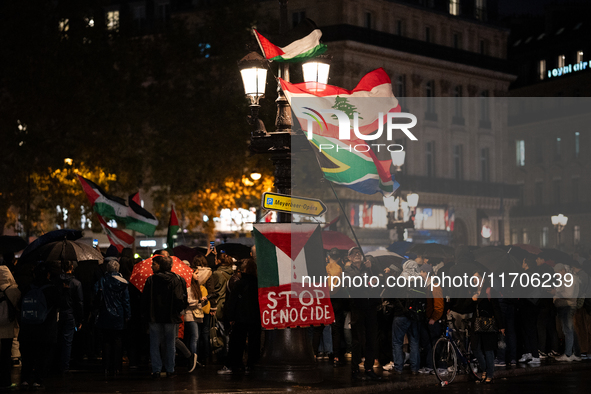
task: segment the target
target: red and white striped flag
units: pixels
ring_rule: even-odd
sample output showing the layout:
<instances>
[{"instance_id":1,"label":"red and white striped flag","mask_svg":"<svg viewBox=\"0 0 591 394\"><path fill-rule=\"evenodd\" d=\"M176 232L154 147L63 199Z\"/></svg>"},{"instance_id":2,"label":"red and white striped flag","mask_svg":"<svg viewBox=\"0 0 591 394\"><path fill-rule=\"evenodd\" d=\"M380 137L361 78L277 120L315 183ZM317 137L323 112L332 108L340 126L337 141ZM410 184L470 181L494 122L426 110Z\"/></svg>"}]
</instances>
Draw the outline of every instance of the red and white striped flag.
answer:
<instances>
[{"instance_id":1,"label":"red and white striped flag","mask_svg":"<svg viewBox=\"0 0 591 394\"><path fill-rule=\"evenodd\" d=\"M135 238L129 234L122 230L117 229L110 227L100 215L97 215L99 221L111 244L116 247L120 254L124 248L131 248L135 242Z\"/></svg>"}]
</instances>

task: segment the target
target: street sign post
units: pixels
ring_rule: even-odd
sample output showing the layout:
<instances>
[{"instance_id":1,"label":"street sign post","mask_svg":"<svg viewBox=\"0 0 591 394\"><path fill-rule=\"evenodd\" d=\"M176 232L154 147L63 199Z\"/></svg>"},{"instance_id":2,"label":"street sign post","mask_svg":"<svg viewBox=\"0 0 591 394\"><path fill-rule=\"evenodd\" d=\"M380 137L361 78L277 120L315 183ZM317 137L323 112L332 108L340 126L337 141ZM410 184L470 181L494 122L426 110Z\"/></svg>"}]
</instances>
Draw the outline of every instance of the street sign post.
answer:
<instances>
[{"instance_id":1,"label":"street sign post","mask_svg":"<svg viewBox=\"0 0 591 394\"><path fill-rule=\"evenodd\" d=\"M294 213L313 216L319 216L326 212L327 208L325 204L321 200L302 197L298 197L275 193L267 192L263 194L262 201L262 207L265 209L289 213Z\"/></svg>"}]
</instances>

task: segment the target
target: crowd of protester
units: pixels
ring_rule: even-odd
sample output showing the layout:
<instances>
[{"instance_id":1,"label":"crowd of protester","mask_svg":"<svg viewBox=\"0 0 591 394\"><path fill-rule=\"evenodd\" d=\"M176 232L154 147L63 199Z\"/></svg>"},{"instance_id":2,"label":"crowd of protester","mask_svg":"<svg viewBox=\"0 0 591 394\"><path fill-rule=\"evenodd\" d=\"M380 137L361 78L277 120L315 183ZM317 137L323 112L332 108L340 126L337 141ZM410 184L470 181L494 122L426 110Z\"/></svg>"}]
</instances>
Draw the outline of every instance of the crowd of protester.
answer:
<instances>
[{"instance_id":1,"label":"crowd of protester","mask_svg":"<svg viewBox=\"0 0 591 394\"><path fill-rule=\"evenodd\" d=\"M261 334L257 290L257 267L253 258L237 260L212 248L205 255L199 254L191 261L183 261L193 272L190 283L172 271L173 260L167 250L156 250L152 258L152 275L146 278L143 292L130 283L133 269L142 259L134 258L131 249L124 249L119 255L115 248L109 248L101 261L55 261L41 262L25 270L11 254L4 255L0 267L0 390L18 387L11 380L11 367L21 366L20 388L42 389L49 375L68 375L71 370L94 369L101 363L105 378L122 374L124 359L129 371L149 368L153 377L174 376L179 365L189 373L212 362L223 365L220 374L251 368L259 359ZM242 365L242 354L248 342L248 367ZM216 336L215 349L211 347L210 334L213 330Z\"/></svg>"},{"instance_id":2,"label":"crowd of protester","mask_svg":"<svg viewBox=\"0 0 591 394\"><path fill-rule=\"evenodd\" d=\"M348 276L377 276L381 281L373 290L369 287L333 289L331 293L336 322L325 330L331 330L333 348L331 356L336 366L342 363L345 347L341 339L343 335L343 320L350 315L352 339L352 376L356 378L380 380L375 368L380 368L393 374L402 374L406 364L410 367L410 374L434 374L433 347L448 326L452 327L460 348L465 351L467 345L471 348L480 370L478 382L491 383L494 377L494 367L507 367L521 363L537 366L546 358L561 362L580 361L587 358L591 341L591 289L589 281L591 262L588 255L575 254L564 262L550 262L544 252L535 256L522 250L515 259L522 265L516 272L561 275L573 274L573 286L568 286L565 281L559 288L529 288L524 299L505 296L486 279L477 289L459 288L443 288L431 284L434 277L456 272L483 279L483 266L476 262L471 247L458 247L453 258L440 258L412 255L398 266L394 265L385 268L370 256L363 256L361 249L354 247L346 254L335 249L330 251L327 258L327 275L340 277L342 272ZM409 280L406 293L389 294L385 290L388 276L402 276ZM477 317L494 318L494 332L480 332L473 327ZM422 280L419 286L411 285L419 276Z\"/></svg>"},{"instance_id":3,"label":"crowd of protester","mask_svg":"<svg viewBox=\"0 0 591 394\"><path fill-rule=\"evenodd\" d=\"M147 278L142 292L129 282L134 266L143 260L134 258L130 249L124 249L121 254L110 248L103 261L62 261L39 263L28 271L18 270L18 261L5 258L0 270L0 388L16 387L11 380L10 366L22 365L19 384L23 388L42 388L49 374L66 375L73 369L91 368L101 363L105 378L123 373L124 360L128 371L149 369L153 378L174 376L179 366L188 373L211 364L218 366L218 374L250 373L260 359L262 335L258 297L256 253L253 247L251 258L239 260L212 248L205 255L199 254L191 261L182 261L194 271L190 283L172 271L173 260L165 249L156 251L152 259L152 275ZM333 249L326 253L327 276L377 276L383 281L392 276L401 276L410 281L422 278L422 287L414 287L411 294L391 294L376 286L336 286L330 293L335 323L328 326L309 327L310 341L318 361L329 360L336 366L345 365L350 360L352 378L379 380L378 367L393 375L402 374L407 363L411 374L433 374L433 345L450 323L455 328L463 349L462 333L470 330L470 344L482 374L478 382L491 383L494 377L494 367L526 363L537 367L545 357L566 362L586 360L591 343L591 318L589 278L591 263L586 255L574 255L567 263L547 264L544 254L522 256L522 269L526 272L573 274L577 286L550 289L551 294L531 294L529 298L511 299L495 293L486 282L475 291L452 292L431 284L433 277L458 269L480 279L482 274L469 247L459 247L454 258L447 259L410 255L398 265L384 266L371 256L365 256L359 247L345 251ZM477 316L495 317L495 332L475 332L472 325Z\"/></svg>"}]
</instances>

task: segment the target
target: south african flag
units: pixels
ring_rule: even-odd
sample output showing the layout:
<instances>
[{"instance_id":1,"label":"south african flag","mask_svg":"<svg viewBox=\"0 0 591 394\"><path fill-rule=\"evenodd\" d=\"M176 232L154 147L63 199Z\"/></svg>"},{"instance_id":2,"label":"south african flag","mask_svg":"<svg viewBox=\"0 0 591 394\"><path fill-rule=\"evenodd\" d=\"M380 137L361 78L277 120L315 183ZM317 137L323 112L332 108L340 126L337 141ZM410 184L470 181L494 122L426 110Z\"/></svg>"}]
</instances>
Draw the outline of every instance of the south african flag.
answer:
<instances>
[{"instance_id":1,"label":"south african flag","mask_svg":"<svg viewBox=\"0 0 591 394\"><path fill-rule=\"evenodd\" d=\"M365 194L381 193L385 196L391 195L399 186L390 169L395 148L390 148L395 142L384 140L387 135L384 124L388 113L400 112L400 106L393 93L390 79L383 69L379 68L365 75L354 90L348 90L334 86L308 82L297 84L293 84L280 79L281 85L295 115L301 125L307 125L309 120L313 120L313 134L309 142L314 146L318 161L326 179ZM352 130L350 140L339 140L339 122L336 116L322 114L322 110L338 110L348 115L352 125L356 115L358 127L357 131L365 137L373 135L379 130L383 131L380 140L366 140L359 138Z\"/></svg>"}]
</instances>

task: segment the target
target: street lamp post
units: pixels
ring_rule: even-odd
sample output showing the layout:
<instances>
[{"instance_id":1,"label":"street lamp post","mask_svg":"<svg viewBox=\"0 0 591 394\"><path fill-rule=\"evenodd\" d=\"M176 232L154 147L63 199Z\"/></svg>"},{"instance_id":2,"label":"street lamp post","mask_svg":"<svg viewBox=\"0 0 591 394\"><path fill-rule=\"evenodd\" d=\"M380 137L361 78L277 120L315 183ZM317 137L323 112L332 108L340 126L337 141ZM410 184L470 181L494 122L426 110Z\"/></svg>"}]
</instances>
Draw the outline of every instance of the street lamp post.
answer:
<instances>
[{"instance_id":1,"label":"street lamp post","mask_svg":"<svg viewBox=\"0 0 591 394\"><path fill-rule=\"evenodd\" d=\"M276 193L291 195L291 182L292 138L306 138L302 135L295 135L292 131L291 107L278 84L277 112L274 131L267 132L263 123L258 117L260 98L264 97L266 73L268 62L259 54L252 52L238 62L245 89L245 93L250 101L250 109L249 124L254 126L251 136L250 151L255 154L271 154L271 159L275 167L274 173ZM306 328L285 328L287 329L265 330L265 342L259 368L260 377L266 380L304 383L321 383L322 378L314 360L314 354ZM324 56L303 64L305 82L314 82L319 87L327 83L330 61L329 57ZM287 24L287 0L279 0L282 34L286 34ZM278 76L289 82L289 64L279 63ZM292 218L290 213L277 213L277 223L290 223Z\"/></svg>"},{"instance_id":2,"label":"street lamp post","mask_svg":"<svg viewBox=\"0 0 591 394\"><path fill-rule=\"evenodd\" d=\"M568 220L568 217L567 217L562 214L558 214L560 215L555 215L551 217L551 221L556 230L557 234L557 246L556 244L557 249L561 249L561 234L567 224Z\"/></svg>"}]
</instances>

